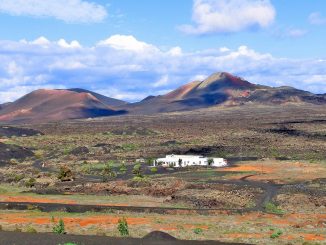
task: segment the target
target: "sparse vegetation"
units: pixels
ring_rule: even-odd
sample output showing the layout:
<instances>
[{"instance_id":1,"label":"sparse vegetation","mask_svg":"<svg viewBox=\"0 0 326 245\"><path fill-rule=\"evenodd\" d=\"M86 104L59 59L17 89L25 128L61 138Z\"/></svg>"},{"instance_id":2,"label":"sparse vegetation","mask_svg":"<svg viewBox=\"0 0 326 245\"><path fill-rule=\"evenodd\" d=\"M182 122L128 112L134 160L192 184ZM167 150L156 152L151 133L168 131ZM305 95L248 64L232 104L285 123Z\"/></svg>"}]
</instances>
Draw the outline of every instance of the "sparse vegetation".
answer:
<instances>
[{"instance_id":1,"label":"sparse vegetation","mask_svg":"<svg viewBox=\"0 0 326 245\"><path fill-rule=\"evenodd\" d=\"M123 121L123 132L119 133L122 123L121 118L81 121L74 123L63 123L36 125L46 135L31 137L11 137L4 149L16 145L23 148L38 149L44 153L43 158L34 151L35 157L21 158L13 154L2 163L0 170L0 201L14 206L16 202L37 203L24 205L25 210L0 211L0 223L4 230L14 230L17 223L17 230L27 231L28 225L39 232L51 231L53 226L57 225L57 219L51 223L49 217L63 217L70 233L79 234L115 236L121 232L112 223L117 221L122 214L128 217L129 230L133 237L141 237L147 234L149 230L163 230L180 239L194 239L231 241L256 244L277 243L306 244L325 240L322 227L325 209L325 198L321 193L326 190L323 180L326 178L324 150L326 146L322 133L324 129L324 112L319 111L317 117L309 117L303 109L300 114L291 112L297 122L292 123L282 109L281 118L275 110L257 108L254 112L244 107L234 113L232 108L219 111L218 115L214 112L215 108L209 113L198 111L198 117L187 113L169 114L159 118L155 117L143 118L131 116L135 128L142 127L152 131L160 131L159 135L147 134L127 128L129 123ZM172 153L179 154L192 154L219 157L228 156L233 165L226 168L216 169L212 167L174 168L151 167L153 159ZM57 203L73 209L77 205L100 205L106 208L101 212L96 212L92 209L85 213L54 212L46 213L38 202L50 203L55 207ZM187 209L241 209L241 214L231 211L212 211L207 215L200 215L194 211L174 210L174 208ZM280 188L276 195L270 198L264 206L259 201L264 197L268 185ZM282 124L290 125L300 136L281 134L269 130L281 128ZM84 146L89 149L89 154L72 154L72 150ZM32 190L25 185L32 177L38 181ZM76 175L76 182L65 183L67 176ZM259 202L258 211L246 212L247 208L255 208ZM59 172L59 166L64 165L70 170ZM10 159L17 159L18 165L10 165ZM124 210L134 205L137 212ZM102 173L108 177L107 182L103 183ZM102 133L107 131L113 132L109 137ZM159 214L161 208L167 209L164 214ZM67 149L67 155L62 155L63 149ZM279 234L278 229L287 235ZM265 184L259 189L260 182ZM63 178L57 178L60 172ZM140 164L135 165L137 158ZM46 163L45 168L40 165Z\"/></svg>"},{"instance_id":2,"label":"sparse vegetation","mask_svg":"<svg viewBox=\"0 0 326 245\"><path fill-rule=\"evenodd\" d=\"M278 208L278 206L277 206L273 203L272 202L268 202L264 204L265 211L271 213L278 214L282 215L280 214L284 214L284 211Z\"/></svg>"},{"instance_id":3,"label":"sparse vegetation","mask_svg":"<svg viewBox=\"0 0 326 245\"><path fill-rule=\"evenodd\" d=\"M271 234L270 238L275 239L280 237L283 233L282 231L278 229L279 230L277 230L272 234Z\"/></svg>"}]
</instances>

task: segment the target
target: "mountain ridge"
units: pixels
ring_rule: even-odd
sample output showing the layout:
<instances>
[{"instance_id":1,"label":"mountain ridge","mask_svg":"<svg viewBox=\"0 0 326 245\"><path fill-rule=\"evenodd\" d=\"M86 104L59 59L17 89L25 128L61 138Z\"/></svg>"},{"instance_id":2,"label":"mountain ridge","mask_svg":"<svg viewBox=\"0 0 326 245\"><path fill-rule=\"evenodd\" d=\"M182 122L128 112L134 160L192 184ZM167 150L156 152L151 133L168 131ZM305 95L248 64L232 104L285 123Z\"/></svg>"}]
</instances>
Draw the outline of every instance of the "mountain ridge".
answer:
<instances>
[{"instance_id":1,"label":"mountain ridge","mask_svg":"<svg viewBox=\"0 0 326 245\"><path fill-rule=\"evenodd\" d=\"M251 83L243 78L238 77L226 72L213 73L212 75L201 81L195 81L185 84L166 94L157 96L149 96L139 102L131 103L111 98L88 90L78 88L55 90L57 89L49 90L44 89L34 91L26 95L14 102L0 105L0 121L11 122L33 122L38 121L42 122L72 119L96 117L130 114L151 114L168 112L187 111L210 107L224 107L239 106L247 104L277 105L296 104L308 103L318 105L326 105L326 94L317 94L287 86L273 87Z\"/></svg>"}]
</instances>

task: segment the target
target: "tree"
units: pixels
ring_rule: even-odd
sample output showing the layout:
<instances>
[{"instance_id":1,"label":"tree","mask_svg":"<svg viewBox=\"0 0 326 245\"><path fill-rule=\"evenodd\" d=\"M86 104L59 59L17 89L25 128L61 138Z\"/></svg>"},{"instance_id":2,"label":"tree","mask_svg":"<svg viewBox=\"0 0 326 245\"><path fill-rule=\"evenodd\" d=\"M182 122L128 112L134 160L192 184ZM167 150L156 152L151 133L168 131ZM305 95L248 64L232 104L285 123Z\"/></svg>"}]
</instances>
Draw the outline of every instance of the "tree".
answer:
<instances>
[{"instance_id":1,"label":"tree","mask_svg":"<svg viewBox=\"0 0 326 245\"><path fill-rule=\"evenodd\" d=\"M212 166L214 162L214 159L210 158L209 160L208 158L208 166Z\"/></svg>"},{"instance_id":2,"label":"tree","mask_svg":"<svg viewBox=\"0 0 326 245\"><path fill-rule=\"evenodd\" d=\"M178 161L179 167L182 167L182 159L179 159Z\"/></svg>"},{"instance_id":3,"label":"tree","mask_svg":"<svg viewBox=\"0 0 326 245\"><path fill-rule=\"evenodd\" d=\"M65 231L65 225L63 220L61 218L58 223L58 224L53 227L53 232L59 234L63 234L67 233Z\"/></svg>"},{"instance_id":4,"label":"tree","mask_svg":"<svg viewBox=\"0 0 326 245\"><path fill-rule=\"evenodd\" d=\"M118 230L121 236L129 236L129 230L127 220L124 218L121 219L121 217L118 221Z\"/></svg>"}]
</instances>

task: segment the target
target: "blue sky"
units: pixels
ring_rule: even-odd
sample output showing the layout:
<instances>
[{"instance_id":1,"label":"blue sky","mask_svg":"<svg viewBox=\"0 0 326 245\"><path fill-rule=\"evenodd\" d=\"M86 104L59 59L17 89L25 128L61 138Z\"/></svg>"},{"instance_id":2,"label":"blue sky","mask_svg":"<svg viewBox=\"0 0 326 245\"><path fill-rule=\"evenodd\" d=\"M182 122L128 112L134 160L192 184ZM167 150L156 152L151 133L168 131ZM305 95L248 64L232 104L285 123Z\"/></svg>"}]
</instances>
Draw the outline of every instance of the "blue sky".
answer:
<instances>
[{"instance_id":1,"label":"blue sky","mask_svg":"<svg viewBox=\"0 0 326 245\"><path fill-rule=\"evenodd\" d=\"M0 102L15 100L26 93L39 88L59 88L80 87L97 91L110 96L135 102L150 94L162 94L194 79L202 79L214 72L227 71L243 77L252 82L274 86L288 85L318 93L326 93L326 48L326 2L322 0L285 1L281 0L171 0L158 1L148 0L47 0L0 0Z\"/></svg>"}]
</instances>

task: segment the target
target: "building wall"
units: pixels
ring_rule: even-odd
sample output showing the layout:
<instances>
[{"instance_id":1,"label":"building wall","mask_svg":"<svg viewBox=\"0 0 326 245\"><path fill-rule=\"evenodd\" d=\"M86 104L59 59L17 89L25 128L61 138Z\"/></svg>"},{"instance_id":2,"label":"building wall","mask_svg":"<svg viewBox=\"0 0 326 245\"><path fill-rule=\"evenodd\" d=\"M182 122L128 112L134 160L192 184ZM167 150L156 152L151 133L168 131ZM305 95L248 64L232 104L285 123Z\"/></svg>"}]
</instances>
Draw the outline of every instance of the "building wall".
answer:
<instances>
[{"instance_id":1,"label":"building wall","mask_svg":"<svg viewBox=\"0 0 326 245\"><path fill-rule=\"evenodd\" d=\"M169 155L165 157L167 158L160 158L156 160L157 164L161 162L163 166L168 167L170 166L175 167L180 167L179 164L179 159L181 159L182 160L181 167L192 166L207 166L208 164L208 158L207 158L200 156L185 156L173 155ZM213 162L212 166L217 167L226 166L226 161L222 158L213 158Z\"/></svg>"}]
</instances>

